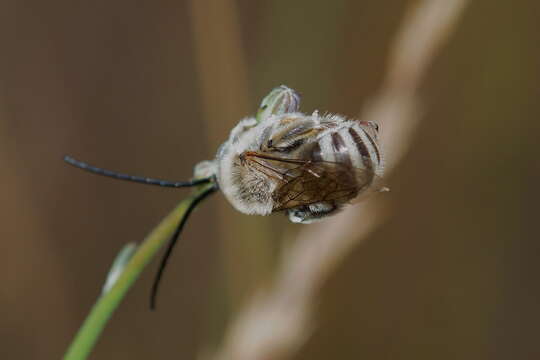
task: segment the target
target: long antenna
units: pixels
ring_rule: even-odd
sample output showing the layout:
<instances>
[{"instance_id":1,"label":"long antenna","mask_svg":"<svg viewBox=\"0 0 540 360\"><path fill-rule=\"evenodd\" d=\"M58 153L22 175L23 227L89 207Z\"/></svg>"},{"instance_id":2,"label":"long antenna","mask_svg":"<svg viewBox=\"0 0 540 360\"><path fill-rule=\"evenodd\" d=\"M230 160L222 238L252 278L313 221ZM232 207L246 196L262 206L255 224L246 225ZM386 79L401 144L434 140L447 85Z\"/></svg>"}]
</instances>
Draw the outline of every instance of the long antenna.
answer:
<instances>
[{"instance_id":1,"label":"long antenna","mask_svg":"<svg viewBox=\"0 0 540 360\"><path fill-rule=\"evenodd\" d=\"M155 311L156 305L156 300L159 287L164 271L167 265L173 250L176 244L180 234L189 216L198 204L208 196L217 190L217 186L214 186L197 195L197 196L189 206L186 211L182 219L178 225L169 242L166 250L162 258L157 272L152 286L150 298L150 309Z\"/></svg>"},{"instance_id":2,"label":"long antenna","mask_svg":"<svg viewBox=\"0 0 540 360\"><path fill-rule=\"evenodd\" d=\"M188 181L178 182L158 179L146 177L129 175L128 174L120 173L105 169L96 167L81 161L75 159L69 156L65 156L64 161L73 166L93 173L98 175L110 177L117 179L135 182L144 184L153 185L164 187L171 187L175 188L184 187L191 187L197 185L206 183L211 181L211 177L208 178L196 179Z\"/></svg>"}]
</instances>

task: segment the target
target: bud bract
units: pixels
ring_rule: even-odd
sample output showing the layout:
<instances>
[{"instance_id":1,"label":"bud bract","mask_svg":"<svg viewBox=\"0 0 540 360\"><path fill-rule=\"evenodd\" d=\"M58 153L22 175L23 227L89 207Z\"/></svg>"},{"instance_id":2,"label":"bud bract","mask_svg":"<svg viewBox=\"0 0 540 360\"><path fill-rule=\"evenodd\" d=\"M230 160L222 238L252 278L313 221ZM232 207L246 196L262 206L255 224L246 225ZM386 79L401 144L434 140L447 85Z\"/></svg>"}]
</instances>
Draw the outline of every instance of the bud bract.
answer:
<instances>
[{"instance_id":1,"label":"bud bract","mask_svg":"<svg viewBox=\"0 0 540 360\"><path fill-rule=\"evenodd\" d=\"M274 88L262 101L256 116L256 119L258 123L273 115L281 115L281 114L297 112L299 110L300 96L296 91L282 84L281 86Z\"/></svg>"}]
</instances>

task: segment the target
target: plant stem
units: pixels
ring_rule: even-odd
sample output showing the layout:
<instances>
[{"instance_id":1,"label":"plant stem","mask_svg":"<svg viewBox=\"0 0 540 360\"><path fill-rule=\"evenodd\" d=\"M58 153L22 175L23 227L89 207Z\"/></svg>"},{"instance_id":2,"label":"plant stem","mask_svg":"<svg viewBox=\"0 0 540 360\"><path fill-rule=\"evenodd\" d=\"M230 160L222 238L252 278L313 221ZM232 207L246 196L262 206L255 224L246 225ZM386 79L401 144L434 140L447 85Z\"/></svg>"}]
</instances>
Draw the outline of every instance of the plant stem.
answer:
<instances>
[{"instance_id":1,"label":"plant stem","mask_svg":"<svg viewBox=\"0 0 540 360\"><path fill-rule=\"evenodd\" d=\"M178 224L188 216L190 208L200 199L213 191L214 183L209 183L199 187L195 193L184 200L151 231L126 265L122 273L112 287L97 300L64 356L64 360L75 360L86 359L92 350L108 321L132 285L146 266L153 258L163 245L167 243Z\"/></svg>"}]
</instances>

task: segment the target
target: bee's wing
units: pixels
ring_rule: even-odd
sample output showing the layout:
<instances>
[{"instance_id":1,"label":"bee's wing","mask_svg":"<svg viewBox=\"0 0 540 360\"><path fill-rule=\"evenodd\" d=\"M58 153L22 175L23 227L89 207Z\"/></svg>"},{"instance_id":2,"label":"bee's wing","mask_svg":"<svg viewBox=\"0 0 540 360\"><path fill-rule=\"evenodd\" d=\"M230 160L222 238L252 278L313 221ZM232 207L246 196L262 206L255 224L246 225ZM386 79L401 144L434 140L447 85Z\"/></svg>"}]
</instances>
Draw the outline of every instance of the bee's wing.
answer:
<instances>
[{"instance_id":1,"label":"bee's wing","mask_svg":"<svg viewBox=\"0 0 540 360\"><path fill-rule=\"evenodd\" d=\"M375 175L371 169L360 169L353 167L348 161L340 161L338 157L335 162L284 158L258 153L252 153L248 155L257 158L258 164L263 165L259 162L264 161L264 171L270 170L281 175L275 179L279 182L272 195L275 204L273 210L278 211L324 201L343 203L355 198L359 192L368 187L374 181Z\"/></svg>"}]
</instances>

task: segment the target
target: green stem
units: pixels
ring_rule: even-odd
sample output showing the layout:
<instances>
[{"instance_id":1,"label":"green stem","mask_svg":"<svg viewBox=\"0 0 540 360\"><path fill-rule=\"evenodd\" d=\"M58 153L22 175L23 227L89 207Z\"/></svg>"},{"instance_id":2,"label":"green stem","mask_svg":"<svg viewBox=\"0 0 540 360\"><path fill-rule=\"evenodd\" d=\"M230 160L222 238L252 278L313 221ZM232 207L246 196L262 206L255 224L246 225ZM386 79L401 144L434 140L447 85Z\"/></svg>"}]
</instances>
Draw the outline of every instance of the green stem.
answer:
<instances>
[{"instance_id":1,"label":"green stem","mask_svg":"<svg viewBox=\"0 0 540 360\"><path fill-rule=\"evenodd\" d=\"M122 273L112 287L97 300L64 356L64 360L75 360L86 359L92 350L108 321L124 297L127 292L145 267L153 258L163 245L167 243L171 235L182 219L189 214L187 211L194 202L199 198L210 191L214 185L212 182L201 186L193 195L185 199L168 215L152 231L145 239L126 265Z\"/></svg>"}]
</instances>

